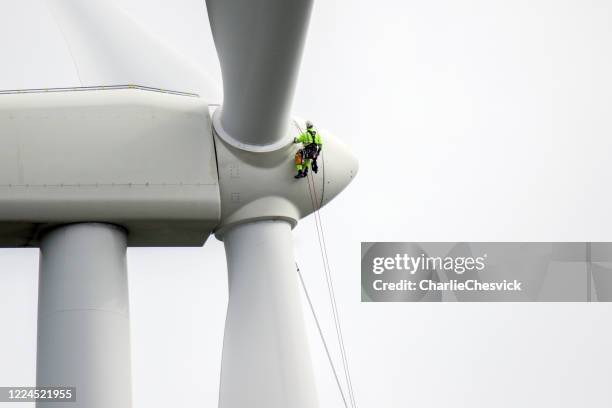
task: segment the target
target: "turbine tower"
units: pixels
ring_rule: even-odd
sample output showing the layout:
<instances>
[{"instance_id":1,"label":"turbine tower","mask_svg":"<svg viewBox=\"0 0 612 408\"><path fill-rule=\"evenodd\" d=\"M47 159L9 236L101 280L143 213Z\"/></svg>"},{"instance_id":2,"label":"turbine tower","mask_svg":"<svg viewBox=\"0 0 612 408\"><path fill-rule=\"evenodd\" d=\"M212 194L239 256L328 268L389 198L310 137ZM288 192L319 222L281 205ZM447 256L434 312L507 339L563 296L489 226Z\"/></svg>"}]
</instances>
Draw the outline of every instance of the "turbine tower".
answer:
<instances>
[{"instance_id":1,"label":"turbine tower","mask_svg":"<svg viewBox=\"0 0 612 408\"><path fill-rule=\"evenodd\" d=\"M357 174L357 161L344 144L328 131L321 129L324 140L320 172L312 181L315 188L311 197L307 180L293 179L293 140L304 121L291 115L291 105L313 0L206 0L209 18L222 70L224 97L220 107L199 69L162 44L114 6L104 1L52 0L47 3L66 40L82 84L82 88L5 91L0 96L0 244L5 247L41 247L40 267L37 378L38 386L69 385L77 388L77 402L64 405L76 408L131 408L130 344L126 257L127 246L202 246L212 233L225 244L230 290L223 350L219 406L223 408L263 407L270 408L309 408L318 407L302 312L291 231L298 221L337 196ZM185 84L185 89L166 89L171 82ZM37 405L63 407L56 402ZM128 77L130 82L114 82Z\"/></svg>"}]
</instances>

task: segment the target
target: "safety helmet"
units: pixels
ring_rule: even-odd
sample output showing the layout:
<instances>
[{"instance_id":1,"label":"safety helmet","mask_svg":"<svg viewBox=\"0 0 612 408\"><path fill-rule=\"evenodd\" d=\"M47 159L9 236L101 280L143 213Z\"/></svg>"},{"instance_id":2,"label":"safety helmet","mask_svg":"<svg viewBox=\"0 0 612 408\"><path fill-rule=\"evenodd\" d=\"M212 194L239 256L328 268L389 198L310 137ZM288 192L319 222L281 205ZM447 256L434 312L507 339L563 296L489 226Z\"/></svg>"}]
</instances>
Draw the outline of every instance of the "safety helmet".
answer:
<instances>
[{"instance_id":1,"label":"safety helmet","mask_svg":"<svg viewBox=\"0 0 612 408\"><path fill-rule=\"evenodd\" d=\"M306 128L309 129L313 127L313 123L309 120L307 120L306 123Z\"/></svg>"}]
</instances>

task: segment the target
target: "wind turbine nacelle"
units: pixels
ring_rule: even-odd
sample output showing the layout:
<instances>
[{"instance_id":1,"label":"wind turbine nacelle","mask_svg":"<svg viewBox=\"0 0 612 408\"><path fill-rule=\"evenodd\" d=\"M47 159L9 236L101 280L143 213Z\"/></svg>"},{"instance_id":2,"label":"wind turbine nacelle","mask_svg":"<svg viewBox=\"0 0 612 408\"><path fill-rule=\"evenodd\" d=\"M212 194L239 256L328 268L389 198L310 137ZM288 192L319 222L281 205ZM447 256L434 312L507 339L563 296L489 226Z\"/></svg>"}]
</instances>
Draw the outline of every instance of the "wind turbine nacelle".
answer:
<instances>
[{"instance_id":1,"label":"wind turbine nacelle","mask_svg":"<svg viewBox=\"0 0 612 408\"><path fill-rule=\"evenodd\" d=\"M250 221L265 219L284 219L294 226L297 221L328 202L347 186L357 172L357 161L344 144L330 133L321 129L324 145L319 162L320 172L311 179L294 179L294 154L300 148L289 141L283 146L269 152L251 152L227 143L213 131L211 106L198 96L131 86L32 92L0 93L0 247L38 246L41 233L58 225L82 222L101 222L119 225L128 230L128 246L201 246L214 231L220 238L229 227ZM293 136L300 133L296 127Z\"/></svg>"},{"instance_id":2,"label":"wind turbine nacelle","mask_svg":"<svg viewBox=\"0 0 612 408\"><path fill-rule=\"evenodd\" d=\"M136 87L111 87L107 88L53 92L24 92L0 94L0 246L37 246L41 231L59 224L82 222L105 222L124 226L128 231L128 243L132 246L191 246L203 244L220 220L220 197L208 105L196 96L155 91Z\"/></svg>"}]
</instances>

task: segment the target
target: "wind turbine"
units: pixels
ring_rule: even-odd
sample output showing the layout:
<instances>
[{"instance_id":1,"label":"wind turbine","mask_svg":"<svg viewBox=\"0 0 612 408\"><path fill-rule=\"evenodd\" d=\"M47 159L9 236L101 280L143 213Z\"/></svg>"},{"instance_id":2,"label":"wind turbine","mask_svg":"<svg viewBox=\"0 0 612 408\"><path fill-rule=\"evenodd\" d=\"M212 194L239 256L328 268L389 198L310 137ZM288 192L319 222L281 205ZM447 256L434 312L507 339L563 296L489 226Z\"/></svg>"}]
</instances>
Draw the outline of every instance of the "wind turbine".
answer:
<instances>
[{"instance_id":1,"label":"wind turbine","mask_svg":"<svg viewBox=\"0 0 612 408\"><path fill-rule=\"evenodd\" d=\"M289 115L313 0L206 0L209 18L222 69L224 97L221 107L199 72L106 1L50 0L47 4L65 38L83 86L106 77L106 86L80 88L6 91L0 95L0 245L7 247L41 247L40 267L37 378L38 386L69 385L77 387L77 403L38 403L55 407L120 408L131 406L130 346L126 256L127 246L202 246L213 232L225 244L230 290L223 350L219 407L309 408L318 406L298 287L291 230L299 220L330 201L346 187L357 173L358 162L340 140L325 129L321 171L314 179L314 207L306 181L293 179L293 138L303 121ZM188 85L182 91L200 90L200 96L166 89L171 74L181 76L171 79ZM127 76L130 82L112 83Z\"/></svg>"}]
</instances>

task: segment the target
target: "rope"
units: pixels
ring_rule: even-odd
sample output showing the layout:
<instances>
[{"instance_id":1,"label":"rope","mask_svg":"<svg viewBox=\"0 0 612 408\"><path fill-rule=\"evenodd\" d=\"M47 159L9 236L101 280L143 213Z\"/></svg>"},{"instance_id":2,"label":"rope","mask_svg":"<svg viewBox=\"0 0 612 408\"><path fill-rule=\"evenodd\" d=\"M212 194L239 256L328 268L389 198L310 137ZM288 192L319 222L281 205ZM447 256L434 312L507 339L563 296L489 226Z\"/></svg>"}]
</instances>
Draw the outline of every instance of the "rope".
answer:
<instances>
[{"instance_id":1,"label":"rope","mask_svg":"<svg viewBox=\"0 0 612 408\"><path fill-rule=\"evenodd\" d=\"M316 324L319 335L324 347L329 363L337 385L345 408L348 408L348 404L341 385L334 363L329 350L327 342L325 338L318 318L302 275L302 274L300 269L296 261L296 267L301 284L306 298Z\"/></svg>"},{"instance_id":2,"label":"rope","mask_svg":"<svg viewBox=\"0 0 612 408\"><path fill-rule=\"evenodd\" d=\"M320 235L320 245L324 262L324 267L326 278L332 309L337 336L340 348L345 377L347 384L348 392L351 402L353 408L357 407L354 394L350 373L347 355L343 337L333 282L328 254L321 217L319 212L320 206L316 191L314 176L310 175L306 178L308 179L309 189L312 199L316 224L318 224L318 231Z\"/></svg>"},{"instance_id":3,"label":"rope","mask_svg":"<svg viewBox=\"0 0 612 408\"><path fill-rule=\"evenodd\" d=\"M310 175L307 178L310 197L313 208L313 212L315 217L315 224L324 267L326 281L331 304L335 327L340 349L344 372L351 404L353 408L357 408L349 369L348 360L343 338L333 283L329 259L327 251L322 222L319 212L321 203L318 200L314 176ZM339 382L338 384L346 407L346 401ZM302 130L295 120L294 124L301 134ZM333 364L330 359L334 371Z\"/></svg>"}]
</instances>

